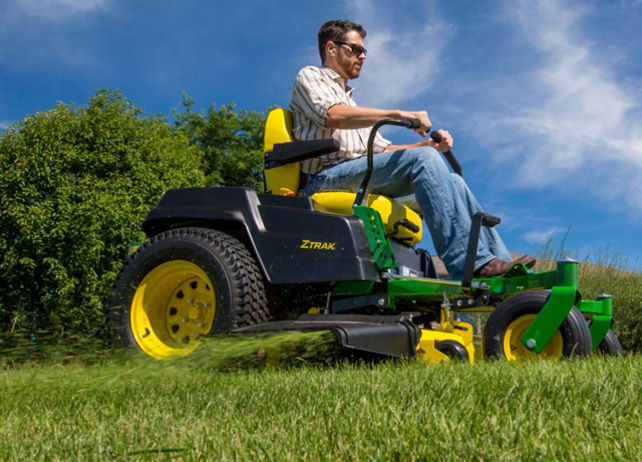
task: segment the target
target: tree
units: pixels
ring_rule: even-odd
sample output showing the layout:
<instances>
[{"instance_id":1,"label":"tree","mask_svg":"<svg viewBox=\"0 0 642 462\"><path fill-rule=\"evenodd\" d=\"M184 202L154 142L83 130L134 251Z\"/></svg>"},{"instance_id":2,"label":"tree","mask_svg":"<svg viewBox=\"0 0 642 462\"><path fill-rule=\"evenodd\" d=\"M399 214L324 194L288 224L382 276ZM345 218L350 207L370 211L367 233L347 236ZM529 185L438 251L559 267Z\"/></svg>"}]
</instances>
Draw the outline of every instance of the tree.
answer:
<instances>
[{"instance_id":1,"label":"tree","mask_svg":"<svg viewBox=\"0 0 642 462\"><path fill-rule=\"evenodd\" d=\"M203 150L205 162L206 182L212 186L248 186L260 191L264 191L263 174L263 136L265 125L265 113L249 112L242 110L236 111L234 102L218 108L212 103L207 111L195 112L193 99L184 93L180 111L173 111L176 118L175 125L178 131L189 137L191 143Z\"/></svg>"},{"instance_id":2,"label":"tree","mask_svg":"<svg viewBox=\"0 0 642 462\"><path fill-rule=\"evenodd\" d=\"M148 211L156 204L164 191L172 188L204 185L203 153L190 142L185 130L172 130L164 117L143 115L142 111L118 93L104 90L96 93L86 106L77 107L60 103L54 109L37 113L9 127L0 137L0 276L0 332L27 333L31 336L38 332L75 334L103 338L107 336L106 305L114 281L125 259L128 242L144 239L140 225Z\"/></svg>"}]
</instances>

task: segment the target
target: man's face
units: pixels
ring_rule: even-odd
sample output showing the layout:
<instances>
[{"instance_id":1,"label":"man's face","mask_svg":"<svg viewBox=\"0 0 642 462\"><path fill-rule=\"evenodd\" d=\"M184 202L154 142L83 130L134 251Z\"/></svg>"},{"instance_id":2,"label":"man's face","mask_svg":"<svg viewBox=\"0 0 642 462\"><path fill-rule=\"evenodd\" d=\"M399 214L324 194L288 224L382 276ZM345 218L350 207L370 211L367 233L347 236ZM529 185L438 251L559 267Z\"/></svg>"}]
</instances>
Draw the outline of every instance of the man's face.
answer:
<instances>
[{"instance_id":1,"label":"man's face","mask_svg":"<svg viewBox=\"0 0 642 462\"><path fill-rule=\"evenodd\" d=\"M349 45L339 43L335 43L336 47L336 61L338 69L335 69L340 75L346 79L355 79L359 77L362 66L366 57L365 53L354 52ZM363 48L365 44L361 35L355 30L347 32L344 41L345 43L357 45Z\"/></svg>"}]
</instances>

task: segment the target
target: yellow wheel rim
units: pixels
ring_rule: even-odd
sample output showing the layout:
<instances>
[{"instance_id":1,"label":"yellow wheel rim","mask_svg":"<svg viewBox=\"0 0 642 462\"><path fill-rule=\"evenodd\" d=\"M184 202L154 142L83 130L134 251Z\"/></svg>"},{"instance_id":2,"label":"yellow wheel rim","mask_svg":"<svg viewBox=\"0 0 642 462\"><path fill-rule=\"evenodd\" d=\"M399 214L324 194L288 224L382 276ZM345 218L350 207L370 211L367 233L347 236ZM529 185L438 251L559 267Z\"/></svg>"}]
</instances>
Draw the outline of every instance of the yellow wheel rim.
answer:
<instances>
[{"instance_id":1,"label":"yellow wheel rim","mask_svg":"<svg viewBox=\"0 0 642 462\"><path fill-rule=\"evenodd\" d=\"M527 359L558 359L562 357L563 353L563 341L561 333L557 330L542 352L538 354L530 351L523 345L521 340L523 335L535 318L537 314L529 314L518 317L508 327L505 333L503 341L504 352L507 359L511 361L515 361Z\"/></svg>"},{"instance_id":2,"label":"yellow wheel rim","mask_svg":"<svg viewBox=\"0 0 642 462\"><path fill-rule=\"evenodd\" d=\"M195 349L199 343L196 339L201 335L209 333L212 327L216 310L214 289L210 279L201 268L193 263L183 260L174 260L159 265L147 274L138 287L134 295L130 312L132 334L140 348L151 357L162 359L187 355Z\"/></svg>"}]
</instances>

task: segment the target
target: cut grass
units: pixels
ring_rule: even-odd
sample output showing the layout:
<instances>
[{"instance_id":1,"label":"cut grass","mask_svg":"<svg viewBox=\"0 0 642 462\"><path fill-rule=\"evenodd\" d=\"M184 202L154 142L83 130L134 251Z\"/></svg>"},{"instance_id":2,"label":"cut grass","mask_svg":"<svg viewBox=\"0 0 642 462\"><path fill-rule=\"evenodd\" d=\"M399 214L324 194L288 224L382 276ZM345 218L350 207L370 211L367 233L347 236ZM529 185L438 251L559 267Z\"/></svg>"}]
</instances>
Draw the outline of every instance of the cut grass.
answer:
<instances>
[{"instance_id":1,"label":"cut grass","mask_svg":"<svg viewBox=\"0 0 642 462\"><path fill-rule=\"evenodd\" d=\"M160 458L227 460L384 460L463 459L508 460L521 459L574 460L637 459L642 451L642 416L638 406L641 399L642 357L628 357L619 359L521 363L489 362L476 365L454 364L432 366L411 362L391 362L375 365L341 363L336 367L309 367L222 372L187 361L162 362L131 358L87 366L71 365L22 367L0 371L0 459L25 460L111 459L146 460Z\"/></svg>"}]
</instances>

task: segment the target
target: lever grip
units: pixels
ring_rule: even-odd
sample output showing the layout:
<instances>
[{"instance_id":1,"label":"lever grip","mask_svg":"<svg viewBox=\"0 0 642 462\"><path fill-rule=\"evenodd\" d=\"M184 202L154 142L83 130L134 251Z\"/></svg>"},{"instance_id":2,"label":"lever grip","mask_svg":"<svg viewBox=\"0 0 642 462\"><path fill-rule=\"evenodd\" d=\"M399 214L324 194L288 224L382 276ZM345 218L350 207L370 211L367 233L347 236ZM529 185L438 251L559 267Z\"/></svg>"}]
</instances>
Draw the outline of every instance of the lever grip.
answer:
<instances>
[{"instance_id":1,"label":"lever grip","mask_svg":"<svg viewBox=\"0 0 642 462\"><path fill-rule=\"evenodd\" d=\"M420 228L414 223L405 218L400 220L399 220L398 224L404 227L414 233L415 233L419 232Z\"/></svg>"},{"instance_id":2,"label":"lever grip","mask_svg":"<svg viewBox=\"0 0 642 462\"><path fill-rule=\"evenodd\" d=\"M421 125L419 119L411 119L406 122L409 122L408 128L413 129L418 129Z\"/></svg>"},{"instance_id":3,"label":"lever grip","mask_svg":"<svg viewBox=\"0 0 642 462\"><path fill-rule=\"evenodd\" d=\"M454 172L461 176L462 176L462 169L460 165L451 150L449 150L443 153L444 156L447 160ZM431 139L437 143L440 143L443 139L442 135L436 131L432 131L429 135Z\"/></svg>"},{"instance_id":4,"label":"lever grip","mask_svg":"<svg viewBox=\"0 0 642 462\"><path fill-rule=\"evenodd\" d=\"M437 143L441 143L441 142L443 139L442 135L436 131L434 131L429 134L430 138Z\"/></svg>"}]
</instances>

